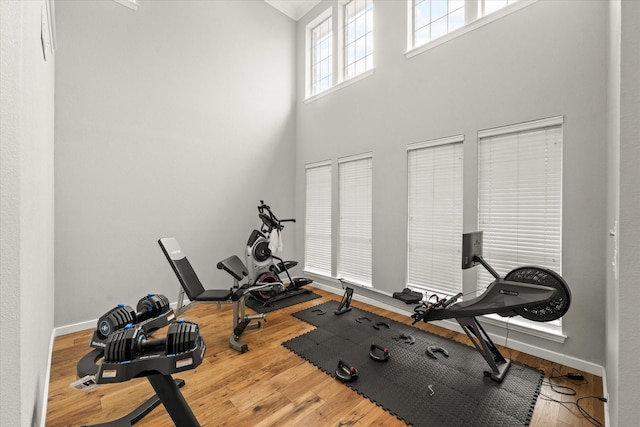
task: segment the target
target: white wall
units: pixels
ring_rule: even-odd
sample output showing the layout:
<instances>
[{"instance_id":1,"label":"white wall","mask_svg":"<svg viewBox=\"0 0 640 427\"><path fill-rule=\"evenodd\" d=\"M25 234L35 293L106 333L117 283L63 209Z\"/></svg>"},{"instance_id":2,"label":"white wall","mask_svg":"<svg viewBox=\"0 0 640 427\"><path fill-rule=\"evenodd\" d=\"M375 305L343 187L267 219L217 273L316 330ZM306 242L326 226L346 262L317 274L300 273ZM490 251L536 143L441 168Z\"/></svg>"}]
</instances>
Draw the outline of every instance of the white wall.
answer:
<instances>
[{"instance_id":1,"label":"white wall","mask_svg":"<svg viewBox=\"0 0 640 427\"><path fill-rule=\"evenodd\" d=\"M56 327L94 319L119 302L135 306L138 299L148 292L163 293L175 302L179 284L156 242L160 237L176 236L205 286L223 288L231 286L230 278L215 268L216 262L234 253L241 256L250 231L259 225L256 207L262 198L283 218L294 215L295 23L262 1L139 1L139 10L134 12L112 1L57 1L58 43L56 90ZM293 253L295 226L285 230L285 249Z\"/></svg>"},{"instance_id":2,"label":"white wall","mask_svg":"<svg viewBox=\"0 0 640 427\"><path fill-rule=\"evenodd\" d=\"M568 338L564 344L519 335L511 331L509 338L602 366L605 360L605 263L607 152L607 74L608 6L606 2L582 1L541 1L409 59L405 59L406 41L406 2L378 0L375 4L375 70L373 75L310 103L304 103L304 43L298 43L297 190L297 217L304 219L304 164L345 156L369 151L373 152L373 287L388 293L400 290L406 285L406 196L406 144L460 134L465 134L464 231L477 230L477 131L484 129L560 115L564 115L563 252L563 275L573 290L573 305L563 320L563 329ZM324 1L298 23L298 39L303 41L305 25L328 6ZM393 300L382 295L358 289L357 293L392 304ZM303 234L298 233L297 258L303 258Z\"/></svg>"},{"instance_id":3,"label":"white wall","mask_svg":"<svg viewBox=\"0 0 640 427\"><path fill-rule=\"evenodd\" d=\"M45 1L17 2L1 1L0 6L0 219L0 368L0 426L38 426L43 415L49 345L53 328L54 262L54 154L54 58L51 51L45 62L41 38L41 20Z\"/></svg>"},{"instance_id":4,"label":"white wall","mask_svg":"<svg viewBox=\"0 0 640 427\"><path fill-rule=\"evenodd\" d=\"M609 305L612 309L607 320L615 325L613 341L617 341L619 346L612 361L607 360L607 373L611 369L614 374L610 383L612 394L614 413L612 426L624 426L637 425L640 414L640 408L637 403L638 389L640 382L640 365L637 360L640 349L640 335L637 324L638 318L638 301L640 301L640 261L638 255L640 251L640 193L638 167L640 163L640 83L638 76L640 64L640 2L621 1L620 60L619 133L619 218L619 273L617 291Z\"/></svg>"}]
</instances>

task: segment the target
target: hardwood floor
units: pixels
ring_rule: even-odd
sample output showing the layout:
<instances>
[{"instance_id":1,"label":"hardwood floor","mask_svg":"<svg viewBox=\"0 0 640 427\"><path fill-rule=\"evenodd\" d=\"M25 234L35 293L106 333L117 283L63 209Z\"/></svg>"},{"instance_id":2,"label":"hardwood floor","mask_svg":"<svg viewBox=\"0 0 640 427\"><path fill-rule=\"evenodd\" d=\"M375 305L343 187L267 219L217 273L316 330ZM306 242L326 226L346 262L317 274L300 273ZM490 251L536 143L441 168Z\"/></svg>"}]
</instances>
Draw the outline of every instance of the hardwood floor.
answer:
<instances>
[{"instance_id":1,"label":"hardwood floor","mask_svg":"<svg viewBox=\"0 0 640 427\"><path fill-rule=\"evenodd\" d=\"M281 343L313 329L310 325L296 319L289 314L331 299L340 300L339 296L320 290L314 289L322 298L270 313L263 330L247 330L240 341L249 345L249 352L241 354L228 346L232 323L232 305L223 305L219 311L215 305L197 305L188 310L182 317L198 323L207 347L205 358L200 367L173 376L185 380L186 385L180 390L202 426L405 426L403 422L284 348ZM146 378L135 379L125 383L101 385L92 391L76 391L69 386L76 378L76 364L90 349L88 345L92 330L56 337L53 349L46 426L76 426L101 423L117 419L133 410L154 393ZM578 372L584 374L585 382L557 378L553 383L570 386L577 391L577 396L567 396L554 392L545 380L541 395L568 402L576 402L576 397L595 395L602 396L602 381L599 377L516 351L504 350L506 356L527 365L544 370L547 376ZM541 398L538 399L530 426L591 426L574 405L563 405ZM172 426L172 421L161 404L135 426ZM596 399L583 399L580 406L604 425L604 404ZM467 336L432 325L421 323L419 328L468 344ZM353 305L410 325L409 317L367 305L354 300Z\"/></svg>"}]
</instances>

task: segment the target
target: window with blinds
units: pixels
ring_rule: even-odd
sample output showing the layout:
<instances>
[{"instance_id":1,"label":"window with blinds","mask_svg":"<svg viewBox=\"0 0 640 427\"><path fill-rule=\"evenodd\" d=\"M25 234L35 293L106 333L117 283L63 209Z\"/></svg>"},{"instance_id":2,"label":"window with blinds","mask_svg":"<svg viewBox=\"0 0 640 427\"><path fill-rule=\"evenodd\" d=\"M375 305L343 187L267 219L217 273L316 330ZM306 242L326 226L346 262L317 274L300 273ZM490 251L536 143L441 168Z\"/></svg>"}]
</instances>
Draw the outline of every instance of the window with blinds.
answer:
<instances>
[{"instance_id":1,"label":"window with blinds","mask_svg":"<svg viewBox=\"0 0 640 427\"><path fill-rule=\"evenodd\" d=\"M338 159L339 187L339 209L340 215L339 232L338 277L343 278L347 281L365 286L372 286L372 158L371 154Z\"/></svg>"},{"instance_id":2,"label":"window with blinds","mask_svg":"<svg viewBox=\"0 0 640 427\"><path fill-rule=\"evenodd\" d=\"M562 116L538 121L479 132L479 230L484 231L483 255L502 277L516 267L526 265L537 265L562 273L561 253L562 249ZM493 279L484 269L478 267L478 292L484 290Z\"/></svg>"},{"instance_id":3,"label":"window with blinds","mask_svg":"<svg viewBox=\"0 0 640 427\"><path fill-rule=\"evenodd\" d=\"M423 143L412 144L407 147L408 175L408 265L407 286L439 294L452 295L462 291L461 247L462 223L463 169L463 145L464 137L462 135Z\"/></svg>"},{"instance_id":4,"label":"window with blinds","mask_svg":"<svg viewBox=\"0 0 640 427\"><path fill-rule=\"evenodd\" d=\"M330 162L306 165L306 193L305 216L305 270L328 276L332 275L332 197L331 193L332 183L332 167Z\"/></svg>"}]
</instances>

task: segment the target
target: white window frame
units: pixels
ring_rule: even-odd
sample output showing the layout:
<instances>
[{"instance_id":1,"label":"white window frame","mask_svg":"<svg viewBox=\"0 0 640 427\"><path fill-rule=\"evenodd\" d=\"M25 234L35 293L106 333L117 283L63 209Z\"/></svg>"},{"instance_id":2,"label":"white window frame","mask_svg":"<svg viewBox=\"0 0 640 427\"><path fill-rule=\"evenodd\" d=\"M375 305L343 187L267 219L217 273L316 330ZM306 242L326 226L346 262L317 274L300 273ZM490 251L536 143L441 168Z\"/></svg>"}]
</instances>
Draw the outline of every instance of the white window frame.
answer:
<instances>
[{"instance_id":1,"label":"white window frame","mask_svg":"<svg viewBox=\"0 0 640 427\"><path fill-rule=\"evenodd\" d=\"M484 0L464 0L465 4L465 17L463 26L444 35L419 46L414 45L414 0L407 0L407 51L404 56L408 59L420 54L481 27L511 14L530 5L540 0L511 0L511 3L483 17L484 5Z\"/></svg>"},{"instance_id":2,"label":"white window frame","mask_svg":"<svg viewBox=\"0 0 640 427\"><path fill-rule=\"evenodd\" d=\"M347 79L345 71L346 56L345 17L345 6L351 0L340 0L333 4L309 23L305 28L305 40L305 103L309 103L321 98L370 76L374 73L373 58L371 61L371 67L366 70ZM316 26L328 18L332 19L332 38L333 42L332 55L332 74L333 78L331 86L326 90L314 93L313 88L311 64L312 47L311 32ZM373 6L375 9L375 0L370 0Z\"/></svg>"},{"instance_id":3,"label":"white window frame","mask_svg":"<svg viewBox=\"0 0 640 427\"><path fill-rule=\"evenodd\" d=\"M359 155L346 157L338 159L339 202L339 220L337 277L341 278L350 283L369 288L373 288L372 267L372 251L373 247L372 230L373 167L373 157L371 152ZM357 168L362 168L366 172L356 170L357 175L349 181L344 169L353 165Z\"/></svg>"},{"instance_id":4,"label":"white window frame","mask_svg":"<svg viewBox=\"0 0 640 427\"><path fill-rule=\"evenodd\" d=\"M335 55L334 30L332 10L333 9L329 8L306 26L306 53L305 64L307 87L307 96L313 96L318 95L334 86L335 78ZM330 56L331 62L329 83L327 89L319 90L315 88L317 82L315 78L316 65L314 55L316 47L313 42L313 34L316 29L328 21L330 28L331 39L330 48Z\"/></svg>"},{"instance_id":5,"label":"white window frame","mask_svg":"<svg viewBox=\"0 0 640 427\"><path fill-rule=\"evenodd\" d=\"M332 161L324 161L305 165L306 190L305 195L305 223L304 270L315 274L332 277L332 249L333 245L332 202Z\"/></svg>"},{"instance_id":6,"label":"white window frame","mask_svg":"<svg viewBox=\"0 0 640 427\"><path fill-rule=\"evenodd\" d=\"M463 168L464 134L407 145L408 212L407 233L407 287L436 294L440 296L453 295L463 290L463 275L460 267L461 251L461 237L463 230Z\"/></svg>"},{"instance_id":7,"label":"white window frame","mask_svg":"<svg viewBox=\"0 0 640 427\"><path fill-rule=\"evenodd\" d=\"M466 24L466 16L465 12L468 4L465 0L411 0L411 10L412 18L410 24L412 29L411 34L412 35L411 46L418 47L437 39L462 27ZM417 28L417 16L418 4L424 8L429 10L429 15L427 20L429 22ZM417 39L417 33L426 28L430 31L428 41L418 44ZM447 9L444 15L433 16L435 5L439 4L441 5L446 1ZM446 29L444 33L435 36L432 34L434 29L439 27L438 23L442 23ZM451 17L457 16L461 21L458 26L450 27L453 23Z\"/></svg>"},{"instance_id":8,"label":"white window frame","mask_svg":"<svg viewBox=\"0 0 640 427\"><path fill-rule=\"evenodd\" d=\"M373 68L374 53L373 50L374 43L373 34L374 23L373 22L373 0L350 0L341 5L343 33L342 45L343 55L342 80L348 80L356 77ZM362 21L364 19L364 33L358 37L357 34L354 34L355 39L350 42L350 25L353 24L353 32L356 33L358 27L357 23ZM364 11L354 14L353 21L349 21L350 17L347 12L350 5L356 7L364 3ZM357 44L364 44L365 52L364 56L358 56ZM353 48L353 53L354 61L350 60L351 45ZM364 61L364 67L359 70L361 62ZM353 74L350 73L350 67L353 67Z\"/></svg>"},{"instance_id":9,"label":"white window frame","mask_svg":"<svg viewBox=\"0 0 640 427\"><path fill-rule=\"evenodd\" d=\"M483 168L481 161L481 145L488 142L492 138L504 136L526 136L533 132L559 130L559 144L560 158L555 158L559 163L559 171L554 171L559 174L559 182L555 182L559 189L559 194L556 194L559 212L556 219L559 222L553 222L552 228L557 229L557 235L551 239L557 239L558 243L549 243L553 245L559 244L559 248L555 254L552 265L547 264L539 259L531 261L527 254L523 255L523 259L519 259L517 265L537 265L549 268L562 275L562 151L563 116L558 116L545 119L491 129L478 132L478 229L484 231L484 256L487 260L498 272L502 276L508 273L509 267L500 267L502 262L497 255L492 255L492 236L483 229L482 218L482 200ZM559 342L563 342L566 337L562 333L562 323L561 319L551 322L542 323L529 321L523 318L517 317L509 320L509 328L522 331ZM493 278L480 267L478 267L478 279L476 283L476 289L479 294L483 291ZM491 323L504 325L504 320L496 315L489 315L484 317Z\"/></svg>"}]
</instances>

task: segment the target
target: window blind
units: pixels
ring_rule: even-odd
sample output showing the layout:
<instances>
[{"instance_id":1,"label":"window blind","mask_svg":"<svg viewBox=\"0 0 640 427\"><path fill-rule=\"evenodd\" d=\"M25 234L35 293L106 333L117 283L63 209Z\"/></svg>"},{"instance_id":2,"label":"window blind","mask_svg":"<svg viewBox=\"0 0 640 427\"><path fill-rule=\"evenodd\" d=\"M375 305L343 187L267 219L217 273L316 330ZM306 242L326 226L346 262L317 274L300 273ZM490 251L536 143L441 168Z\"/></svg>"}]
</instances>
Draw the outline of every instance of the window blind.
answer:
<instances>
[{"instance_id":1,"label":"window blind","mask_svg":"<svg viewBox=\"0 0 640 427\"><path fill-rule=\"evenodd\" d=\"M408 147L408 272L407 276L408 286L442 294L452 295L462 291L461 247L462 223L463 167L463 136L422 144L414 144Z\"/></svg>"},{"instance_id":2,"label":"window blind","mask_svg":"<svg viewBox=\"0 0 640 427\"><path fill-rule=\"evenodd\" d=\"M332 274L332 226L331 169L331 162L306 166L305 242L305 270L329 276Z\"/></svg>"},{"instance_id":3,"label":"window blind","mask_svg":"<svg viewBox=\"0 0 640 427\"><path fill-rule=\"evenodd\" d=\"M372 159L370 154L363 156L339 160L339 209L340 213L339 236L338 276L352 282L366 286L372 286Z\"/></svg>"},{"instance_id":4,"label":"window blind","mask_svg":"<svg viewBox=\"0 0 640 427\"><path fill-rule=\"evenodd\" d=\"M535 265L549 268L561 274L562 194L562 117L522 125L481 132L479 138L479 229L484 231L483 255L502 277L517 266ZM478 268L478 291L483 290L493 279L484 269Z\"/></svg>"}]
</instances>

